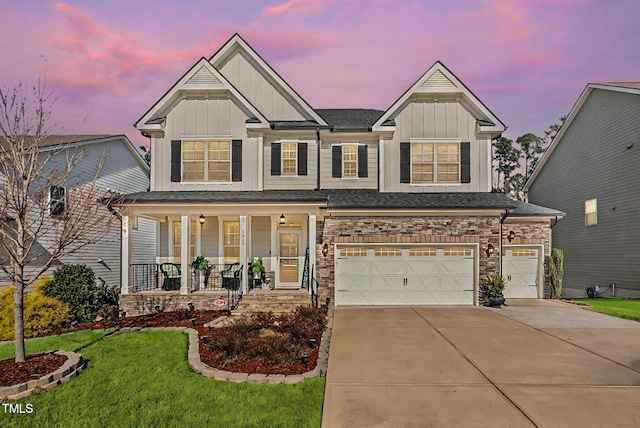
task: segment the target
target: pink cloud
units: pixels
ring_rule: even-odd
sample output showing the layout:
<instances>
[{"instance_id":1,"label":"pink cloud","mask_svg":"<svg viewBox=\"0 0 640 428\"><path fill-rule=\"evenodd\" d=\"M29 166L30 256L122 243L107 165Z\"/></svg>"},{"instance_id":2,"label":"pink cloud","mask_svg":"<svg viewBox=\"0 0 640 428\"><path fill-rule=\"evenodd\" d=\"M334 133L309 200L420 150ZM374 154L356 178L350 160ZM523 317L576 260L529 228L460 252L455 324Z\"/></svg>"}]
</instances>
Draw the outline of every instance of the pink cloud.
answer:
<instances>
[{"instance_id":1,"label":"pink cloud","mask_svg":"<svg viewBox=\"0 0 640 428\"><path fill-rule=\"evenodd\" d=\"M315 14L320 12L325 9L326 6L333 2L330 0L288 0L287 2L272 6L267 6L262 10L261 17L272 17L280 15L298 14Z\"/></svg>"}]
</instances>

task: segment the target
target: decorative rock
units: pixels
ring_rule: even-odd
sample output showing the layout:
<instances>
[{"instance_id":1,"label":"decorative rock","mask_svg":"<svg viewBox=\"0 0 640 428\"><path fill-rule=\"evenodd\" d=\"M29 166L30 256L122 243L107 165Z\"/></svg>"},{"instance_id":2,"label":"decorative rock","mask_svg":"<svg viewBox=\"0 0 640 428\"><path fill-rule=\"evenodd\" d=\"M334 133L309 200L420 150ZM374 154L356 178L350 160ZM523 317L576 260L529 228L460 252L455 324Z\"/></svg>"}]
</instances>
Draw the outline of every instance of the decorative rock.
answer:
<instances>
[{"instance_id":1,"label":"decorative rock","mask_svg":"<svg viewBox=\"0 0 640 428\"><path fill-rule=\"evenodd\" d=\"M285 376L286 375L278 374L271 374L266 377L267 384L279 384L284 382Z\"/></svg>"},{"instance_id":2,"label":"decorative rock","mask_svg":"<svg viewBox=\"0 0 640 428\"><path fill-rule=\"evenodd\" d=\"M250 383L267 383L266 379L267 375L263 374L251 374L247 377L247 381Z\"/></svg>"},{"instance_id":3,"label":"decorative rock","mask_svg":"<svg viewBox=\"0 0 640 428\"><path fill-rule=\"evenodd\" d=\"M229 376L228 380L237 383L242 383L246 382L249 375L248 373L233 373Z\"/></svg>"}]
</instances>

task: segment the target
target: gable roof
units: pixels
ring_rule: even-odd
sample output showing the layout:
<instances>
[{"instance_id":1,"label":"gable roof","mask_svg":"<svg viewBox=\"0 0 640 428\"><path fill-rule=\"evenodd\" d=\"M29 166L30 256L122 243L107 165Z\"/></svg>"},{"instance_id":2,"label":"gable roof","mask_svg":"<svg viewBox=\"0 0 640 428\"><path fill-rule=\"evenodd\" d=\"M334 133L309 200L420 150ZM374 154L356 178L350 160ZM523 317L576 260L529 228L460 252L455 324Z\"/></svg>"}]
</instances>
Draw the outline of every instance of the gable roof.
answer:
<instances>
[{"instance_id":1,"label":"gable roof","mask_svg":"<svg viewBox=\"0 0 640 428\"><path fill-rule=\"evenodd\" d=\"M240 49L252 58L273 81L279 86L311 117L320 125L327 125L323 118L281 77L238 33L236 33L219 49L213 54L209 61L213 67L217 68L222 63L225 58L233 52L234 48Z\"/></svg>"},{"instance_id":2,"label":"gable roof","mask_svg":"<svg viewBox=\"0 0 640 428\"><path fill-rule=\"evenodd\" d=\"M610 82L606 83L589 83L585 88L571 110L562 126L547 149L529 178L523 187L523 191L527 192L553 152L563 137L566 131L570 126L589 96L594 89L599 89L617 92L629 93L631 94L640 95L640 82Z\"/></svg>"},{"instance_id":3,"label":"gable roof","mask_svg":"<svg viewBox=\"0 0 640 428\"><path fill-rule=\"evenodd\" d=\"M385 126L390 126L386 121L393 119L398 112L411 97L415 93L428 94L459 94L467 100L477 116L479 126L481 131L486 131L498 134L504 131L507 127L465 86L441 61L436 61L411 87L407 89L403 95L394 103L389 108L375 123L372 128L379 131L385 130Z\"/></svg>"},{"instance_id":4,"label":"gable roof","mask_svg":"<svg viewBox=\"0 0 640 428\"><path fill-rule=\"evenodd\" d=\"M179 96L181 90L193 90L197 91L208 90L214 90L229 91L250 113L251 119L257 119L257 123L268 126L269 122L247 98L239 91L214 67L203 56L133 125L140 130L151 130L156 129L160 131L166 107Z\"/></svg>"}]
</instances>

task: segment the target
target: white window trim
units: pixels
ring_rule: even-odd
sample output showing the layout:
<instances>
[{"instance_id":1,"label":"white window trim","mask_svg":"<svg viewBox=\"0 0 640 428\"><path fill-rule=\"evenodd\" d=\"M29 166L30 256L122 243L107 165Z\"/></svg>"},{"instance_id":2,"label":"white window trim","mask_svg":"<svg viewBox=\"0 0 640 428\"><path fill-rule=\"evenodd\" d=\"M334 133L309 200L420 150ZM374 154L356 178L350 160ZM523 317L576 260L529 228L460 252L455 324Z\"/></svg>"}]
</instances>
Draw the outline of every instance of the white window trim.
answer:
<instances>
[{"instance_id":1,"label":"white window trim","mask_svg":"<svg viewBox=\"0 0 640 428\"><path fill-rule=\"evenodd\" d=\"M218 185L231 184L233 183L232 178L233 171L232 170L233 153L232 142L232 136L195 137L191 138L182 136L181 141L181 160L180 164L181 170L181 183L186 184L214 184ZM229 141L229 181L212 181L205 179L201 181L187 181L183 179L184 169L183 146L184 142L199 142L202 141L205 143L204 152L204 178L208 177L208 143L211 141L224 142Z\"/></svg>"},{"instance_id":2,"label":"white window trim","mask_svg":"<svg viewBox=\"0 0 640 428\"><path fill-rule=\"evenodd\" d=\"M343 148L346 147L356 147L356 158L355 162L356 166L356 172L355 176L345 176L344 172L345 170L344 165L345 167L344 152L342 149L341 151L341 179L351 180L355 179L356 180L360 178L358 175L359 155L359 151L358 147L362 145L358 143L343 143L339 145Z\"/></svg>"},{"instance_id":3,"label":"white window trim","mask_svg":"<svg viewBox=\"0 0 640 428\"><path fill-rule=\"evenodd\" d=\"M289 177L298 177L298 153L299 147L298 149L299 140L279 140L281 151L281 165L280 176ZM284 174L284 160L285 162L284 154L284 144L296 144L295 151L295 174Z\"/></svg>"},{"instance_id":4,"label":"white window trim","mask_svg":"<svg viewBox=\"0 0 640 428\"><path fill-rule=\"evenodd\" d=\"M591 198L593 199L586 200L584 206L584 221L585 227L595 226L598 225L598 198ZM587 211L587 203L591 201L594 201L595 205L595 209L592 214L595 214L595 222L592 224L588 224L587 221L587 214L589 214Z\"/></svg>"},{"instance_id":5,"label":"white window trim","mask_svg":"<svg viewBox=\"0 0 640 428\"><path fill-rule=\"evenodd\" d=\"M438 138L434 139L428 138L410 138L409 141L411 145L415 143L422 144L427 143L434 144L434 163L433 161L434 168L433 172L434 182L430 183L418 183L410 182L409 186L461 186L461 172L460 149L460 144L462 140L458 138ZM450 144L454 143L458 144L458 182L449 182L440 183L436 181L437 179L437 144ZM411 158L410 165L410 172L411 180L413 177L413 161ZM411 147L411 155L412 153L412 146Z\"/></svg>"}]
</instances>

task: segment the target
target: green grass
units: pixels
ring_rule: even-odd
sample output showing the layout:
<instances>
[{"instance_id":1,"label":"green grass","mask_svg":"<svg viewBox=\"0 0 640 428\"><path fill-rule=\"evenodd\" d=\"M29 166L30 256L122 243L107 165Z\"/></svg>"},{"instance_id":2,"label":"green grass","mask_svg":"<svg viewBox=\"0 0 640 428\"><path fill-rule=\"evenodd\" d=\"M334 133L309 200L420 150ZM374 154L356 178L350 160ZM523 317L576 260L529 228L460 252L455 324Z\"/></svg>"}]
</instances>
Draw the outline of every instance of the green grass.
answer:
<instances>
[{"instance_id":1,"label":"green grass","mask_svg":"<svg viewBox=\"0 0 640 428\"><path fill-rule=\"evenodd\" d=\"M577 302L585 303L595 311L614 316L631 320L640 321L640 300L615 299L611 298L600 298L598 299L576 299Z\"/></svg>"},{"instance_id":2,"label":"green grass","mask_svg":"<svg viewBox=\"0 0 640 428\"><path fill-rule=\"evenodd\" d=\"M28 353L52 349L78 350L89 361L88 366L80 376L43 394L21 400L22 405L31 403L35 411L31 414L7 414L0 410L0 427L47 427L51 426L78 427L174 427L320 427L325 382L323 377L292 385L257 385L215 381L192 372L187 364L187 338L183 333L158 331L128 333L101 340L106 331L94 331L69 334L58 337L29 340L27 344ZM6 345L0 349L0 359L14 355L12 345Z\"/></svg>"}]
</instances>

